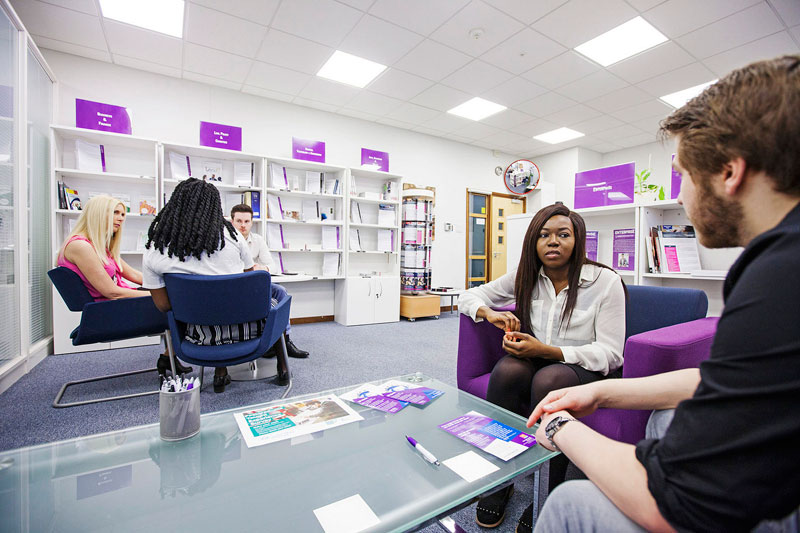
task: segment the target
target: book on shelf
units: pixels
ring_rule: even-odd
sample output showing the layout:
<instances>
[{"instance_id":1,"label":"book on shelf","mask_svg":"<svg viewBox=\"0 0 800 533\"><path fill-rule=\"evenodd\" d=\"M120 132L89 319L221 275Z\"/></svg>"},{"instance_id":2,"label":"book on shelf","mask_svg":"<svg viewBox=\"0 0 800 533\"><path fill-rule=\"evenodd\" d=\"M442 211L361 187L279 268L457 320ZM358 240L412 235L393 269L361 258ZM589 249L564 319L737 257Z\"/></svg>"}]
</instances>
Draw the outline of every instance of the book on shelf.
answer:
<instances>
[{"instance_id":1,"label":"book on shelf","mask_svg":"<svg viewBox=\"0 0 800 533\"><path fill-rule=\"evenodd\" d=\"M72 210L81 210L82 206L81 201L78 195L78 190L72 189L65 187L64 189L67 207L67 209Z\"/></svg>"},{"instance_id":2,"label":"book on shelf","mask_svg":"<svg viewBox=\"0 0 800 533\"><path fill-rule=\"evenodd\" d=\"M138 213L141 215L155 215L157 211L156 202L156 197L142 196L139 200L139 204Z\"/></svg>"},{"instance_id":3,"label":"book on shelf","mask_svg":"<svg viewBox=\"0 0 800 533\"><path fill-rule=\"evenodd\" d=\"M210 182L223 182L223 162L220 160L203 160L201 164L202 176L203 179Z\"/></svg>"},{"instance_id":4,"label":"book on shelf","mask_svg":"<svg viewBox=\"0 0 800 533\"><path fill-rule=\"evenodd\" d=\"M350 251L360 251L362 250L360 238L360 234L358 229L351 229L349 236L349 247Z\"/></svg>"},{"instance_id":5,"label":"book on shelf","mask_svg":"<svg viewBox=\"0 0 800 533\"><path fill-rule=\"evenodd\" d=\"M106 172L106 163L105 159L104 146L100 144L89 143L80 139L76 139L75 144L75 158L77 170L93 172Z\"/></svg>"},{"instance_id":6,"label":"book on shelf","mask_svg":"<svg viewBox=\"0 0 800 533\"><path fill-rule=\"evenodd\" d=\"M388 200L396 200L396 184L392 181L386 181L383 186L383 198L381 199Z\"/></svg>"},{"instance_id":7,"label":"book on shelf","mask_svg":"<svg viewBox=\"0 0 800 533\"><path fill-rule=\"evenodd\" d=\"M326 277L333 277L338 276L339 270L340 254L336 253L323 253L323 258L322 275Z\"/></svg>"},{"instance_id":8,"label":"book on shelf","mask_svg":"<svg viewBox=\"0 0 800 533\"><path fill-rule=\"evenodd\" d=\"M322 232L322 250L339 250L339 227L329 226L324 226L321 228Z\"/></svg>"},{"instance_id":9,"label":"book on shelf","mask_svg":"<svg viewBox=\"0 0 800 533\"><path fill-rule=\"evenodd\" d=\"M238 186L247 187L252 187L254 183L254 163L246 161L234 161L234 184Z\"/></svg>"},{"instance_id":10,"label":"book on shelf","mask_svg":"<svg viewBox=\"0 0 800 533\"><path fill-rule=\"evenodd\" d=\"M351 222L361 224L363 220L359 203L355 201L351 201L351 207L350 214Z\"/></svg>"},{"instance_id":11,"label":"book on shelf","mask_svg":"<svg viewBox=\"0 0 800 533\"><path fill-rule=\"evenodd\" d=\"M260 191L248 191L242 194L241 203L245 204L251 207L253 211L253 220L257 220L261 218L260 201Z\"/></svg>"},{"instance_id":12,"label":"book on shelf","mask_svg":"<svg viewBox=\"0 0 800 533\"><path fill-rule=\"evenodd\" d=\"M127 213L131 213L131 199L130 195L126 194L117 193L113 193L110 195L121 201L125 207Z\"/></svg>"},{"instance_id":13,"label":"book on shelf","mask_svg":"<svg viewBox=\"0 0 800 533\"><path fill-rule=\"evenodd\" d=\"M65 188L66 188L64 183L60 181L57 182L58 200L58 208L64 210L69 209L67 200L65 192Z\"/></svg>"},{"instance_id":14,"label":"book on shelf","mask_svg":"<svg viewBox=\"0 0 800 533\"><path fill-rule=\"evenodd\" d=\"M635 229L631 228L629 229L617 229L613 231L612 260L612 268L625 271L635 271Z\"/></svg>"},{"instance_id":15,"label":"book on shelf","mask_svg":"<svg viewBox=\"0 0 800 533\"><path fill-rule=\"evenodd\" d=\"M306 171L306 176L305 191L311 193L316 194L320 194L322 189L322 173L315 171Z\"/></svg>"},{"instance_id":16,"label":"book on shelf","mask_svg":"<svg viewBox=\"0 0 800 533\"><path fill-rule=\"evenodd\" d=\"M285 168L286 167L273 163L270 166L270 175L271 181L270 183L272 188L278 189L289 190L288 181Z\"/></svg>"},{"instance_id":17,"label":"book on shelf","mask_svg":"<svg viewBox=\"0 0 800 533\"><path fill-rule=\"evenodd\" d=\"M394 231L387 229L377 229L378 251L385 252L390 252L394 250Z\"/></svg>"},{"instance_id":18,"label":"book on shelf","mask_svg":"<svg viewBox=\"0 0 800 533\"><path fill-rule=\"evenodd\" d=\"M283 220L283 212L280 197L273 195L267 195L268 217L269 219L278 220Z\"/></svg>"},{"instance_id":19,"label":"book on shelf","mask_svg":"<svg viewBox=\"0 0 800 533\"><path fill-rule=\"evenodd\" d=\"M645 237L646 253L648 269L648 272L652 273L656 273L660 272L658 257L656 249L654 233L653 228L650 228L647 235Z\"/></svg>"},{"instance_id":20,"label":"book on shelf","mask_svg":"<svg viewBox=\"0 0 800 533\"><path fill-rule=\"evenodd\" d=\"M586 231L586 257L590 260L597 261L598 241L598 231Z\"/></svg>"},{"instance_id":21,"label":"book on shelf","mask_svg":"<svg viewBox=\"0 0 800 533\"><path fill-rule=\"evenodd\" d=\"M325 174L323 180L323 193L331 195L337 195L341 192L339 192L340 183L339 179Z\"/></svg>"},{"instance_id":22,"label":"book on shelf","mask_svg":"<svg viewBox=\"0 0 800 533\"><path fill-rule=\"evenodd\" d=\"M395 206L386 204L379 204L378 217L378 224L382 226L394 226L396 221L395 212Z\"/></svg>"},{"instance_id":23,"label":"book on shelf","mask_svg":"<svg viewBox=\"0 0 800 533\"><path fill-rule=\"evenodd\" d=\"M172 179L177 180L184 180L192 176L191 169L190 159L188 155L176 153L177 152L169 152L168 157L169 157L170 173Z\"/></svg>"},{"instance_id":24,"label":"book on shelf","mask_svg":"<svg viewBox=\"0 0 800 533\"><path fill-rule=\"evenodd\" d=\"M696 236L693 226L689 225L658 225L659 250L663 258L661 271L665 273L688 272L702 270Z\"/></svg>"},{"instance_id":25,"label":"book on shelf","mask_svg":"<svg viewBox=\"0 0 800 533\"><path fill-rule=\"evenodd\" d=\"M270 249L284 249L285 245L282 226L279 224L267 224L267 244Z\"/></svg>"},{"instance_id":26,"label":"book on shelf","mask_svg":"<svg viewBox=\"0 0 800 533\"><path fill-rule=\"evenodd\" d=\"M312 221L320 219L319 202L314 200L302 200L302 221Z\"/></svg>"}]
</instances>

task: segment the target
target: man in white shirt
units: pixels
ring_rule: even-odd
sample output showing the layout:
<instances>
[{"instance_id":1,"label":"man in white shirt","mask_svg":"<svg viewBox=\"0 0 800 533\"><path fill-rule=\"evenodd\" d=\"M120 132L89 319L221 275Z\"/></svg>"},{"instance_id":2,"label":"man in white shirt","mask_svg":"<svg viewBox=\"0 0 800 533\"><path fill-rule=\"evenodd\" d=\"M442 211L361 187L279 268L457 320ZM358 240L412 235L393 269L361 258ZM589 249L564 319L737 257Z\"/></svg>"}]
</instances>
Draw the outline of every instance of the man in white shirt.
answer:
<instances>
[{"instance_id":1,"label":"man in white shirt","mask_svg":"<svg viewBox=\"0 0 800 533\"><path fill-rule=\"evenodd\" d=\"M242 235L247 243L254 262L254 270L264 270L271 272L278 270L265 241L263 237L251 232L253 212L252 208L246 204L237 204L231 210L231 220L233 225ZM291 325L287 325L285 336L288 357L299 358L305 358L309 357L309 352L299 349L290 338ZM271 287L272 297L279 302L288 296L286 290L281 286L276 284L273 279ZM265 356L275 356L273 346Z\"/></svg>"}]
</instances>

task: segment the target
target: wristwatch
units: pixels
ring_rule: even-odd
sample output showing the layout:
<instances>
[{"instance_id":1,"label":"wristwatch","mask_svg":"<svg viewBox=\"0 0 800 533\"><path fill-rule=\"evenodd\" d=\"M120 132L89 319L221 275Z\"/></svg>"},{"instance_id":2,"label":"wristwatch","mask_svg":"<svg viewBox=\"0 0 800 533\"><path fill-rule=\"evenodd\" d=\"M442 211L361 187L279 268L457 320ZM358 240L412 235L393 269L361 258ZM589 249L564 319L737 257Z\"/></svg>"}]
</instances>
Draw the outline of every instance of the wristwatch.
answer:
<instances>
[{"instance_id":1,"label":"wristwatch","mask_svg":"<svg viewBox=\"0 0 800 533\"><path fill-rule=\"evenodd\" d=\"M570 417L560 416L556 416L548 423L545 429L545 434L547 438L555 450L560 451L553 439L555 435L566 423L571 421L575 421L575 419Z\"/></svg>"}]
</instances>

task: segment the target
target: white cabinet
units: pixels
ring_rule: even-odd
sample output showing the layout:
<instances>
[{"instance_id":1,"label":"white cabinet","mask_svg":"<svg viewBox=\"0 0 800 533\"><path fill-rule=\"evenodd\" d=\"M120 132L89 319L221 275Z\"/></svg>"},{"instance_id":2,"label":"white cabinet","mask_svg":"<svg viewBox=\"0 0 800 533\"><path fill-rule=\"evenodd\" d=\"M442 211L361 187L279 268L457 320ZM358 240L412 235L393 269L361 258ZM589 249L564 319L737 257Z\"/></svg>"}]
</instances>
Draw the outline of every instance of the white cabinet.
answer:
<instances>
[{"instance_id":1,"label":"white cabinet","mask_svg":"<svg viewBox=\"0 0 800 533\"><path fill-rule=\"evenodd\" d=\"M337 281L335 292L336 309L335 313L336 321L346 326L392 322L399 321L400 287L400 276L373 276L371 277L350 277L344 280Z\"/></svg>"}]
</instances>

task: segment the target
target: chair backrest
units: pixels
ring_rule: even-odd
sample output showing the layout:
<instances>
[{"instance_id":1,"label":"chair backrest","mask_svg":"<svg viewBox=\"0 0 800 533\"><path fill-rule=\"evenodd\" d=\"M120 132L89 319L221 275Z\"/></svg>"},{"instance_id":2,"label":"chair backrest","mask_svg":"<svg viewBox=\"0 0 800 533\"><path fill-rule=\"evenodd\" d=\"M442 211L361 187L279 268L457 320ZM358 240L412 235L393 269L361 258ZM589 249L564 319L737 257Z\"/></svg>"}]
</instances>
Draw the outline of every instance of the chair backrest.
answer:
<instances>
[{"instance_id":1,"label":"chair backrest","mask_svg":"<svg viewBox=\"0 0 800 533\"><path fill-rule=\"evenodd\" d=\"M175 320L184 323L200 325L225 325L259 321L267 317L270 309L270 299L271 283L269 274L265 271L253 271L227 275L164 274L165 284Z\"/></svg>"},{"instance_id":2,"label":"chair backrest","mask_svg":"<svg viewBox=\"0 0 800 533\"><path fill-rule=\"evenodd\" d=\"M683 288L631 285L627 285L628 297L626 308L626 338L643 332L694 320L705 317L708 309L708 297L702 290Z\"/></svg>"},{"instance_id":3,"label":"chair backrest","mask_svg":"<svg viewBox=\"0 0 800 533\"><path fill-rule=\"evenodd\" d=\"M57 267L47 272L49 277L70 311L81 312L86 304L91 303L95 301L79 276L67 267Z\"/></svg>"}]
</instances>

